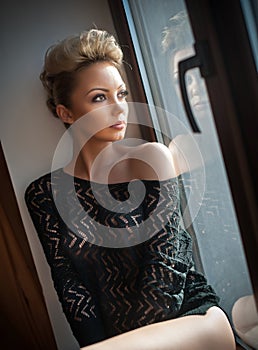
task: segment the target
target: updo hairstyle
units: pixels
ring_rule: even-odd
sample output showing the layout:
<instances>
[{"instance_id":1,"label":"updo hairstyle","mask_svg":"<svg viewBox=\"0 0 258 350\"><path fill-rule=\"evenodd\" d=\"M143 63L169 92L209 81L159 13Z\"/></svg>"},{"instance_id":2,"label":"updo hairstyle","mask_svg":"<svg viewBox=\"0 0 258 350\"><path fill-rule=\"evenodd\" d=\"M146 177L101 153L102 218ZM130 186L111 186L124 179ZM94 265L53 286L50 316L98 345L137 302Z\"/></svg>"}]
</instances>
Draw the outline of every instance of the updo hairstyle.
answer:
<instances>
[{"instance_id":1,"label":"updo hairstyle","mask_svg":"<svg viewBox=\"0 0 258 350\"><path fill-rule=\"evenodd\" d=\"M103 30L92 29L88 31L85 31L77 35L71 36L50 47L46 52L43 70L40 75L40 79L47 92L47 106L55 117L59 117L56 112L56 107L58 104L62 104L68 108L70 107L70 96L75 86L77 72L93 63L104 61L111 62L115 67L119 69L122 63L123 55L122 51L115 39L114 36Z\"/></svg>"},{"instance_id":2,"label":"updo hairstyle","mask_svg":"<svg viewBox=\"0 0 258 350\"><path fill-rule=\"evenodd\" d=\"M168 25L164 29L162 32L161 46L164 53L167 52L173 54L179 50L183 49L187 46L192 45L193 40L191 34L191 29L189 20L187 14L185 10L181 10L181 11L177 13L169 19Z\"/></svg>"}]
</instances>

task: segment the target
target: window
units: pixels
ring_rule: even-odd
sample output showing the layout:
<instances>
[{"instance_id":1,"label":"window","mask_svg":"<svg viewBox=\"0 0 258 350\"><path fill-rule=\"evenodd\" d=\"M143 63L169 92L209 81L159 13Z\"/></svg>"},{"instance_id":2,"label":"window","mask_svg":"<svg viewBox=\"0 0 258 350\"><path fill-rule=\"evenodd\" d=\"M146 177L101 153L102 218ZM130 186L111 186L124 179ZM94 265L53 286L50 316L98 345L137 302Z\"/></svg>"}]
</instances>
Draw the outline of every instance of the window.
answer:
<instances>
[{"instance_id":1,"label":"window","mask_svg":"<svg viewBox=\"0 0 258 350\"><path fill-rule=\"evenodd\" d=\"M159 125L161 130L165 130L165 137L156 134L158 140L164 142L168 145L174 146L187 158L191 157L193 144L200 151L201 157L197 157L197 164L190 158L190 168L182 176L182 181L188 204L184 217L186 228L191 230L197 241L200 260L197 264L199 269L203 269L206 276L220 297L222 306L230 317L233 304L239 297L253 293L236 216L224 164L205 85L197 68L188 72L186 76L188 95L194 110L194 115L201 130L200 134L192 133L183 108L178 86L178 79L177 62L195 54L193 47L194 42L186 7L182 0L157 1L153 0L129 0L123 1L133 42L135 47L148 103L154 104L165 111L166 118L158 118L159 114L153 115L153 125Z\"/></svg>"}]
</instances>

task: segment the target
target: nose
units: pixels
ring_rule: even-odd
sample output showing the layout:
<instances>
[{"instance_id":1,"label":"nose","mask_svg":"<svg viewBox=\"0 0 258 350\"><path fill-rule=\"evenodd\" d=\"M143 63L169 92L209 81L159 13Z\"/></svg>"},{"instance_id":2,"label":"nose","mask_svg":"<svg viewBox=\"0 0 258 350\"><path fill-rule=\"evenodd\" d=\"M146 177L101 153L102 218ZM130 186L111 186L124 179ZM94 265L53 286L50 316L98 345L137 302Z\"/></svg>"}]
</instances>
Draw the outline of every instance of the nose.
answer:
<instances>
[{"instance_id":1,"label":"nose","mask_svg":"<svg viewBox=\"0 0 258 350\"><path fill-rule=\"evenodd\" d=\"M116 117L122 116L126 117L127 115L128 109L128 105L126 101L125 100L121 101L119 99L115 99L112 104L112 115Z\"/></svg>"}]
</instances>

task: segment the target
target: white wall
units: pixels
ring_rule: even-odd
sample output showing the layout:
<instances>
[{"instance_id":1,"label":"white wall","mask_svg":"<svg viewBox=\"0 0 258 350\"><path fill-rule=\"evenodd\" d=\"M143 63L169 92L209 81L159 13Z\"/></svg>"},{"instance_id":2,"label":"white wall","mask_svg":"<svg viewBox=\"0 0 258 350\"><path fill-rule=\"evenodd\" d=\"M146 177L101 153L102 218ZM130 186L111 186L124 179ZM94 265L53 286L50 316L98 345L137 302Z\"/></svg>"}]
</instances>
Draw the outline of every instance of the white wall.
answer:
<instances>
[{"instance_id":1,"label":"white wall","mask_svg":"<svg viewBox=\"0 0 258 350\"><path fill-rule=\"evenodd\" d=\"M49 314L59 349L64 350L78 349L78 345L70 330L57 299L50 276L49 269L35 231L30 220L23 198L25 189L32 180L50 170L52 158L55 148L64 129L60 121L52 117L45 104L45 96L40 81L38 77L42 67L44 54L47 48L52 44L68 35L76 33L94 26L115 33L108 5L106 0L60 0L28 1L10 0L1 5L0 23L1 97L1 121L0 136L23 220L45 297Z\"/></svg>"}]
</instances>

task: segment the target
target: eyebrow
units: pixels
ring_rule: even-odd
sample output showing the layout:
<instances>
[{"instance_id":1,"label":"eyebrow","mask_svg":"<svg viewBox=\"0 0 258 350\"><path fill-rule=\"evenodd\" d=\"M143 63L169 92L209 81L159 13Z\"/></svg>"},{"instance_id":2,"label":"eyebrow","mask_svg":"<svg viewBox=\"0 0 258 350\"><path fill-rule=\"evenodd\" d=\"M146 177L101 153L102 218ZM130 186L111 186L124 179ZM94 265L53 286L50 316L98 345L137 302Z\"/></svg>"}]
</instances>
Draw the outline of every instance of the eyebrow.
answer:
<instances>
[{"instance_id":1,"label":"eyebrow","mask_svg":"<svg viewBox=\"0 0 258 350\"><path fill-rule=\"evenodd\" d=\"M87 95L92 92L98 90L105 91L103 92L107 92L110 90L102 87L96 87L91 89L85 94ZM117 89L118 91L121 87L126 86L125 83L121 84Z\"/></svg>"}]
</instances>

